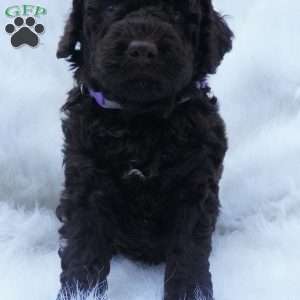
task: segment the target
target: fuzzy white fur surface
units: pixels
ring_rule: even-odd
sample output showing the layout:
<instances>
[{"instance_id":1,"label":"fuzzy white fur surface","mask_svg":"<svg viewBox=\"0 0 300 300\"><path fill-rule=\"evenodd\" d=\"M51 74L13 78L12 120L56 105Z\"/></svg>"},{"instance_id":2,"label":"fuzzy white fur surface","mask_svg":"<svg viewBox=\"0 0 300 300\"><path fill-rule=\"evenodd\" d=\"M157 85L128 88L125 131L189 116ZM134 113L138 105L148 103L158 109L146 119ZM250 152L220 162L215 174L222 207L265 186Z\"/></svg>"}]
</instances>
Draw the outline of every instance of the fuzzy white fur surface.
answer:
<instances>
[{"instance_id":1,"label":"fuzzy white fur surface","mask_svg":"<svg viewBox=\"0 0 300 300\"><path fill-rule=\"evenodd\" d=\"M300 2L296 0L255 0L251 1L215 0L216 7L223 13L228 15L227 19L235 33L234 50L226 58L216 75L209 80L220 101L221 111L227 125L230 148L225 163L225 171L221 187L222 211L214 238L213 251L211 261L216 300L297 300L300 296L300 141L299 135L300 123ZM4 9L16 3L8 0L1 0L0 37L1 42L0 81L1 94L0 101L0 259L0 300L54 300L59 287L60 264L57 254L58 242L57 229L59 225L53 214L62 184L62 159L60 150L62 142L59 108L63 104L66 92L73 84L66 62L56 60L55 51L58 38L62 32L63 22L69 10L70 1L31 0L29 4L38 4L48 8L48 15L39 20L46 28L38 48L22 47L14 50L3 27L12 20L4 16ZM109 300L161 300L164 266L148 267L133 263L121 257L115 257L109 277Z\"/></svg>"}]
</instances>

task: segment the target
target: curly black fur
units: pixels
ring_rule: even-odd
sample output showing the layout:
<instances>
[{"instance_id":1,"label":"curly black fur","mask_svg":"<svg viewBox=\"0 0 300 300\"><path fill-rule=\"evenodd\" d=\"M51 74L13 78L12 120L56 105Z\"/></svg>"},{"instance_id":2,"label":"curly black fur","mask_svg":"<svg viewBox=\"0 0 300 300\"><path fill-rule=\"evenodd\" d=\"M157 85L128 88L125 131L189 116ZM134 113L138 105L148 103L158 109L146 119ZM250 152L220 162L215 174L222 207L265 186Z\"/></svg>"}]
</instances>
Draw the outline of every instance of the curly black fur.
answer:
<instances>
[{"instance_id":1,"label":"curly black fur","mask_svg":"<svg viewBox=\"0 0 300 300\"><path fill-rule=\"evenodd\" d=\"M225 53L231 49L232 34L221 16L214 11L210 0L169 1L155 0L144 1L132 0L121 1L73 0L73 9L60 42L57 57L69 58L75 70L75 78L78 84L70 93L64 108L66 116L63 120L64 143L65 185L57 211L57 216L63 224L59 232L64 245L59 252L62 261L61 292L68 296L77 288L84 290L97 286L101 296L107 288L106 279L110 269L110 261L113 255L120 253L132 259L154 264L166 261L164 300L194 300L197 290L207 297L212 297L212 286L209 265L212 236L219 210L218 185L222 171L222 165L227 146L224 125L218 113L218 106L207 94L207 90L196 88L196 81L204 81L207 75L215 72ZM99 107L93 99L81 91L79 86L102 91L109 98L123 105L123 110L107 110ZM145 41L157 50L154 56L136 58L127 54L131 41ZM74 47L79 41L80 49ZM182 104L182 98L189 100Z\"/></svg>"}]
</instances>

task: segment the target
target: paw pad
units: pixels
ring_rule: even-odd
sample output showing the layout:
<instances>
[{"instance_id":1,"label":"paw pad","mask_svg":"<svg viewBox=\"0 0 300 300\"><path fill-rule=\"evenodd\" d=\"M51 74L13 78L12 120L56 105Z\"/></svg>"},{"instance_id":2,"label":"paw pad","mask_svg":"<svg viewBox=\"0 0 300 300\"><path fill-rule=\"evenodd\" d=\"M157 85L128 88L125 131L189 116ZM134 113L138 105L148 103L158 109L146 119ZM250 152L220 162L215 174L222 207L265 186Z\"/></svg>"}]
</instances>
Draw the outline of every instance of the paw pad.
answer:
<instances>
[{"instance_id":1,"label":"paw pad","mask_svg":"<svg viewBox=\"0 0 300 300\"><path fill-rule=\"evenodd\" d=\"M18 47L24 44L34 47L38 45L39 40L38 35L44 32L45 27L41 24L36 24L36 20L32 17L28 17L25 21L22 17L18 17L14 19L14 24L7 24L5 28L5 29L8 34L12 34L11 39L11 43L13 47Z\"/></svg>"}]
</instances>

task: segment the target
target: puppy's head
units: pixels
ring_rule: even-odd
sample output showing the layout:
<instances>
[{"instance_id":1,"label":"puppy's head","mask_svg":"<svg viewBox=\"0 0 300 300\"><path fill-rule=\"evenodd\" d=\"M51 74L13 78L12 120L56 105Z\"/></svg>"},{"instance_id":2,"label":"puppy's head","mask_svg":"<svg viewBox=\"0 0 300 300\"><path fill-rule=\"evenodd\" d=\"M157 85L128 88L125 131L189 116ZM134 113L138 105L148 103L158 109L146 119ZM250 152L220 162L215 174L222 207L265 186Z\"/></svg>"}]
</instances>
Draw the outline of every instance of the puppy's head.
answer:
<instances>
[{"instance_id":1,"label":"puppy's head","mask_svg":"<svg viewBox=\"0 0 300 300\"><path fill-rule=\"evenodd\" d=\"M103 91L121 101L136 103L157 101L163 98L174 96L193 81L204 79L207 75L215 72L225 53L231 49L232 33L222 18L213 8L210 0L73 0L73 9L66 25L64 34L59 44L57 55L60 59L70 57L77 70L76 76L79 81L90 88Z\"/></svg>"}]
</instances>

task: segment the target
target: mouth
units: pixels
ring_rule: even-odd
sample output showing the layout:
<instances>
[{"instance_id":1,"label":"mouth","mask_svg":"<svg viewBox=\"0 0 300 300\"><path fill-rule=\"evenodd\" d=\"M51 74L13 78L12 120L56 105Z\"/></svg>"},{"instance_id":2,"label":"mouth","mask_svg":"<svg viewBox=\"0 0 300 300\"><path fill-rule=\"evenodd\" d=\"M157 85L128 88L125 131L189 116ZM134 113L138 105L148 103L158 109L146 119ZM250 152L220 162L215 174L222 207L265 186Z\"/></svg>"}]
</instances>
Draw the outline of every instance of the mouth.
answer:
<instances>
[{"instance_id":1,"label":"mouth","mask_svg":"<svg viewBox=\"0 0 300 300\"><path fill-rule=\"evenodd\" d=\"M125 81L124 84L129 88L133 88L131 89L150 91L148 90L158 89L159 87L159 81L157 80L141 78L135 78L137 79L133 79Z\"/></svg>"},{"instance_id":2,"label":"mouth","mask_svg":"<svg viewBox=\"0 0 300 300\"><path fill-rule=\"evenodd\" d=\"M127 79L120 84L120 88L123 90L122 94L126 96L126 98L131 99L131 101L136 101L140 102L142 98L142 100L147 102L156 100L162 95L163 91L161 82L159 80L151 78L140 77L136 77L136 78Z\"/></svg>"}]
</instances>

